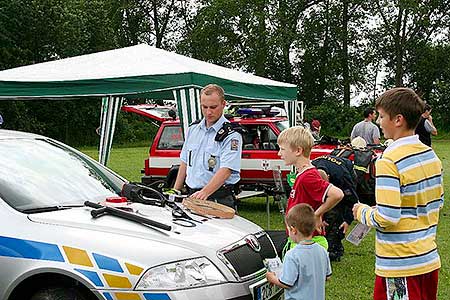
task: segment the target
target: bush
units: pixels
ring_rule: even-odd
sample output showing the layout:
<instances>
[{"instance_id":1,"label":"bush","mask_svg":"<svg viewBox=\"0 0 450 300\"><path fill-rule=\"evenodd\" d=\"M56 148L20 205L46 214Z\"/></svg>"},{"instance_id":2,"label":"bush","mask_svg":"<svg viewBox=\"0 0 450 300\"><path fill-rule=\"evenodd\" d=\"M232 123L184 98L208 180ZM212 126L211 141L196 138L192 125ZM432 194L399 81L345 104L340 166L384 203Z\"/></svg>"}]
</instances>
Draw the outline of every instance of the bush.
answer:
<instances>
[{"instance_id":1,"label":"bush","mask_svg":"<svg viewBox=\"0 0 450 300\"><path fill-rule=\"evenodd\" d=\"M117 119L115 135L114 140L114 144L125 145L149 145L149 141L152 141L158 129L158 127L145 118L132 113L120 112Z\"/></svg>"},{"instance_id":2,"label":"bush","mask_svg":"<svg viewBox=\"0 0 450 300\"><path fill-rule=\"evenodd\" d=\"M335 101L336 102L329 102L307 109L305 115L305 119L309 121L313 119L318 119L321 123L321 134L324 135L336 137L350 137L351 132L353 125L362 120L362 110L365 108L357 107L348 107Z\"/></svg>"}]
</instances>

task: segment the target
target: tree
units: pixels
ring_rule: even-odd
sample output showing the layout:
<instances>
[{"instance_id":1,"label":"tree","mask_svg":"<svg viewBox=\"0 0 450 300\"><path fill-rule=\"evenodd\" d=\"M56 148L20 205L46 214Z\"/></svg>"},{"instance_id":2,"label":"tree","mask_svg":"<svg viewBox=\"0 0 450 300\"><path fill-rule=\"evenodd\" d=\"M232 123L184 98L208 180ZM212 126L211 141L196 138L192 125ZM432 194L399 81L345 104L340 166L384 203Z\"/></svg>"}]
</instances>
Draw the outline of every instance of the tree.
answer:
<instances>
[{"instance_id":1,"label":"tree","mask_svg":"<svg viewBox=\"0 0 450 300\"><path fill-rule=\"evenodd\" d=\"M440 39L439 34L448 29L450 18L448 11L450 7L450 2L441 0L427 0L423 1L401 0L394 2L386 0L378 0L374 2L374 9L377 13L376 15L380 20L376 31L374 41L377 47L382 47L387 61L388 68L392 70L394 75L394 82L395 86L404 86L404 76L411 63L408 53L408 49L419 40L426 42L436 41Z\"/></svg>"},{"instance_id":2,"label":"tree","mask_svg":"<svg viewBox=\"0 0 450 300\"><path fill-rule=\"evenodd\" d=\"M173 50L177 43L188 29L187 28L190 24L192 12L198 6L194 2L186 0L121 0L119 1L111 1L117 3L113 7L114 14L113 16L115 25L118 30L120 38L120 45L125 46L134 45L140 43L146 43L155 47L169 50Z\"/></svg>"},{"instance_id":3,"label":"tree","mask_svg":"<svg viewBox=\"0 0 450 300\"><path fill-rule=\"evenodd\" d=\"M351 93L350 87L362 89L366 86L370 78L368 71L369 61L367 57L368 52L364 40L368 30L365 21L367 15L365 1L327 1L312 7L303 14L299 32L299 36L295 46L299 49L296 68L299 73L299 83L300 93L309 107L332 101L342 102L348 107L350 103Z\"/></svg>"},{"instance_id":4,"label":"tree","mask_svg":"<svg viewBox=\"0 0 450 300\"><path fill-rule=\"evenodd\" d=\"M234 67L266 77L287 82L296 83L297 79L292 56L298 36L298 28L303 12L322 1L264 0L209 0L202 2L202 5L194 19L194 25L185 40L179 45L179 49L184 53L203 60L229 67Z\"/></svg>"},{"instance_id":5,"label":"tree","mask_svg":"<svg viewBox=\"0 0 450 300\"><path fill-rule=\"evenodd\" d=\"M104 50L115 48L117 39L108 19L108 2L104 0L0 0L0 37L1 41L0 52L0 69L9 68L52 60ZM24 130L44 134L72 144L79 144L92 143L95 139L95 129L98 125L100 100L96 99L81 100L52 101L47 100L37 101L0 101L0 109L5 119L5 128Z\"/></svg>"}]
</instances>

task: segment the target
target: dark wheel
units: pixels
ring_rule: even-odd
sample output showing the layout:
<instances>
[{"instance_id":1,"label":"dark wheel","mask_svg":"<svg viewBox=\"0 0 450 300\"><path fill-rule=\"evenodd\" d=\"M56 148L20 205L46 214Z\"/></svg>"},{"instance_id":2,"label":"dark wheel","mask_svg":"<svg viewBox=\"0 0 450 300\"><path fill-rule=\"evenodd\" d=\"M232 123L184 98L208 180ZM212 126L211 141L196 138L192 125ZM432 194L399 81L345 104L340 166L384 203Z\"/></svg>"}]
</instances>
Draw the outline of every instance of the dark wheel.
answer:
<instances>
[{"instance_id":1,"label":"dark wheel","mask_svg":"<svg viewBox=\"0 0 450 300\"><path fill-rule=\"evenodd\" d=\"M50 288L45 288L38 291L31 296L30 300L89 300L89 298L82 294L78 289L71 287L54 287Z\"/></svg>"}]
</instances>

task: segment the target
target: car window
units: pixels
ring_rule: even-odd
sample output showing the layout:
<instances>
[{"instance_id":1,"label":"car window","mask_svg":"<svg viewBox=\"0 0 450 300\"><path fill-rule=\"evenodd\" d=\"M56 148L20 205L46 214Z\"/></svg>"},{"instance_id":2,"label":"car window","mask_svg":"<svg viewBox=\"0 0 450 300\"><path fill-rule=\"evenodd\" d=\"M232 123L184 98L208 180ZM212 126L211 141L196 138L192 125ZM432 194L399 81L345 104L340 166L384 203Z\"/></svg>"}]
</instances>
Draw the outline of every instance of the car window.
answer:
<instances>
[{"instance_id":1,"label":"car window","mask_svg":"<svg viewBox=\"0 0 450 300\"><path fill-rule=\"evenodd\" d=\"M181 126L167 126L163 128L160 139L158 143L157 148L163 150L181 150L184 142L184 138L183 138Z\"/></svg>"},{"instance_id":2,"label":"car window","mask_svg":"<svg viewBox=\"0 0 450 300\"><path fill-rule=\"evenodd\" d=\"M70 149L50 140L26 139L11 139L0 141L0 191L0 198L17 210L27 210L41 207L54 206L81 205L87 200L97 202L111 196L117 196L125 182L125 180L78 151Z\"/></svg>"},{"instance_id":3,"label":"car window","mask_svg":"<svg viewBox=\"0 0 450 300\"><path fill-rule=\"evenodd\" d=\"M247 124L241 126L244 128L243 137L243 150L279 150L277 142L277 136L275 132L267 125Z\"/></svg>"},{"instance_id":4,"label":"car window","mask_svg":"<svg viewBox=\"0 0 450 300\"><path fill-rule=\"evenodd\" d=\"M280 132L289 127L289 123L286 119L286 121L281 121L276 123L277 128L281 131Z\"/></svg>"}]
</instances>

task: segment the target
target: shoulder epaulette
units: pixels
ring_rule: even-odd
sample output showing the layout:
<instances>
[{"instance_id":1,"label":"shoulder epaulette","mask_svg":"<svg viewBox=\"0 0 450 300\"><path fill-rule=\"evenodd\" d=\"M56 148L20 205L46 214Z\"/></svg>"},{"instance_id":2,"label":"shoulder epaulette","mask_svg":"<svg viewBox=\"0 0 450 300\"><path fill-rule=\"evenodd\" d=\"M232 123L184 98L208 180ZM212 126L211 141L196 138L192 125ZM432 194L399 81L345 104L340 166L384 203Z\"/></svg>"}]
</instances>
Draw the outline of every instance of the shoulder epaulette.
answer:
<instances>
[{"instance_id":1,"label":"shoulder epaulette","mask_svg":"<svg viewBox=\"0 0 450 300\"><path fill-rule=\"evenodd\" d=\"M215 141L219 141L220 142L222 141L229 135L233 132L235 132L235 130L232 124L228 122L225 122L222 126L217 133L215 137Z\"/></svg>"},{"instance_id":2,"label":"shoulder epaulette","mask_svg":"<svg viewBox=\"0 0 450 300\"><path fill-rule=\"evenodd\" d=\"M194 121L189 124L189 127L193 125L199 124L201 121L201 119L198 119Z\"/></svg>"}]
</instances>

